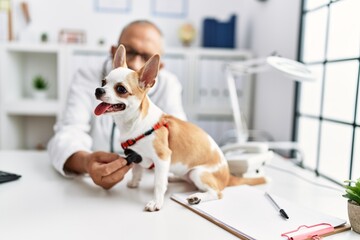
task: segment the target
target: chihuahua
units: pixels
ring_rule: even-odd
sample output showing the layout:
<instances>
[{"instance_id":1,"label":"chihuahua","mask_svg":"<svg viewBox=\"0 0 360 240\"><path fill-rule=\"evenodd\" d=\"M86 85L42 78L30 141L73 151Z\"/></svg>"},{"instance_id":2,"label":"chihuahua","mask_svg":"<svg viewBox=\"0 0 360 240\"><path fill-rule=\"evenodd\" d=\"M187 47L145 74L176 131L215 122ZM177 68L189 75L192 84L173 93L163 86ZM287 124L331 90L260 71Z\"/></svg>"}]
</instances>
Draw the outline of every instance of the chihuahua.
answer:
<instances>
[{"instance_id":1,"label":"chihuahua","mask_svg":"<svg viewBox=\"0 0 360 240\"><path fill-rule=\"evenodd\" d=\"M155 176L154 199L147 203L145 207L146 211L157 211L161 209L167 188L169 171L178 178L191 182L201 191L190 195L187 199L189 204L197 204L201 202L222 198L222 191L225 187L243 184L254 185L265 183L265 178L238 178L230 174L228 165L223 153L213 139L201 129L195 125L166 114L149 99L147 93L154 84L159 70L160 56L156 54L151 57L140 70L134 71L127 68L125 47L120 44L113 59L113 69L102 82L102 87L95 90L96 99L103 101L96 108L94 112L96 115L107 114L112 115L115 122L121 133L121 144L124 150L138 153L138 164L134 164L132 171L132 178L126 185L131 188L138 187L142 174L143 168L154 168Z\"/></svg>"}]
</instances>

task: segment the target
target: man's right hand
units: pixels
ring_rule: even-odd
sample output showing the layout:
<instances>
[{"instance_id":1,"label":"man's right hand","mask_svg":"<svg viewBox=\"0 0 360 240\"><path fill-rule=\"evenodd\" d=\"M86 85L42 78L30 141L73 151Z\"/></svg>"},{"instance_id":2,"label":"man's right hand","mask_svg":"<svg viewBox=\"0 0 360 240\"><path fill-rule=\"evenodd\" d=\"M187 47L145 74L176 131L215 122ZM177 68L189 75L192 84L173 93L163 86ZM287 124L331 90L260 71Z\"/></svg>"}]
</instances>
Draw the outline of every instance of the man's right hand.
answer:
<instances>
[{"instance_id":1,"label":"man's right hand","mask_svg":"<svg viewBox=\"0 0 360 240\"><path fill-rule=\"evenodd\" d=\"M88 173L94 182L96 184L106 189L109 189L119 182L122 181L125 175L131 168L132 164L127 166L127 161L123 158L118 155L118 154L106 152L99 152L101 151L90 153L82 151L77 152L70 157L65 164L65 169L71 171L79 173Z\"/></svg>"}]
</instances>

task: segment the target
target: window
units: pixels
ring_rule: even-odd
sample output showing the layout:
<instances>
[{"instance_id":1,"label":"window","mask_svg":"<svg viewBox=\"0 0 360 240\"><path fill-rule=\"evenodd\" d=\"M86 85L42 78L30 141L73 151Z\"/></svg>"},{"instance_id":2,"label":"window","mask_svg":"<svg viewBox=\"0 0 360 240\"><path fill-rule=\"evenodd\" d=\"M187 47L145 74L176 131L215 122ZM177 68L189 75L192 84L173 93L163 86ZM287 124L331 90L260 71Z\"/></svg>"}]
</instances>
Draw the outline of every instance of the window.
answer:
<instances>
[{"instance_id":1,"label":"window","mask_svg":"<svg viewBox=\"0 0 360 240\"><path fill-rule=\"evenodd\" d=\"M299 60L307 65L317 76L317 81L313 83L307 83L297 84L294 137L299 143L302 148L304 156L304 166L313 170L319 174L341 184L346 178L356 179L360 177L360 96L359 92L360 48L360 1L356 0L303 0L302 4L301 25L299 49Z\"/></svg>"}]
</instances>

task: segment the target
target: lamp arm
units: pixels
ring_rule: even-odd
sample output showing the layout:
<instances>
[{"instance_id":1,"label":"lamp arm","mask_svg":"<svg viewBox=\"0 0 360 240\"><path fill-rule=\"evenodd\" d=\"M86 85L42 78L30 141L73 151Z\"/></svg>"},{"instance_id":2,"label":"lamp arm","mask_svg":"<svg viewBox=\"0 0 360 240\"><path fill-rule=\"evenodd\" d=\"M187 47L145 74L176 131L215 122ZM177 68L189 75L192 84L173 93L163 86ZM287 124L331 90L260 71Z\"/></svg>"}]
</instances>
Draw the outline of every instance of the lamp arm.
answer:
<instances>
[{"instance_id":1,"label":"lamp arm","mask_svg":"<svg viewBox=\"0 0 360 240\"><path fill-rule=\"evenodd\" d=\"M244 75L253 74L266 71L270 68L269 67L266 61L266 58L258 58L256 59L251 59L238 62L234 62L228 63L227 67L233 74L238 75Z\"/></svg>"},{"instance_id":2,"label":"lamp arm","mask_svg":"<svg viewBox=\"0 0 360 240\"><path fill-rule=\"evenodd\" d=\"M238 142L246 142L248 139L248 135L247 130L246 123L243 122L241 113L240 106L236 90L238 88L236 88L234 76L231 71L227 67L225 70L228 88L232 107L234 120L237 133L237 138Z\"/></svg>"}]
</instances>

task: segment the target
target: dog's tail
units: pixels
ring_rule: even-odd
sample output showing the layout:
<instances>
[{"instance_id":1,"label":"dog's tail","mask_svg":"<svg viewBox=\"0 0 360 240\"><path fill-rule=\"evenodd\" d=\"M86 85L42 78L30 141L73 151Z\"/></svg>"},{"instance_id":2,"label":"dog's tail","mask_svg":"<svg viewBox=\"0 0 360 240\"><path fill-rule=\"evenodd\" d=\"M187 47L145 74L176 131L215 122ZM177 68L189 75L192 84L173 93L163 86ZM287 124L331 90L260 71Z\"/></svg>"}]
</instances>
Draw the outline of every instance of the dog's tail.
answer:
<instances>
[{"instance_id":1,"label":"dog's tail","mask_svg":"<svg viewBox=\"0 0 360 240\"><path fill-rule=\"evenodd\" d=\"M247 184L248 185L254 185L265 184L266 182L266 178L264 177L246 178L238 177L231 175L230 176L227 186L234 186Z\"/></svg>"}]
</instances>

